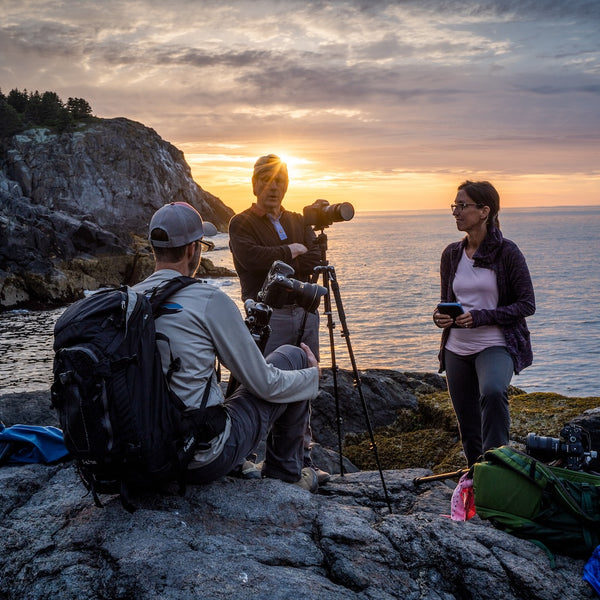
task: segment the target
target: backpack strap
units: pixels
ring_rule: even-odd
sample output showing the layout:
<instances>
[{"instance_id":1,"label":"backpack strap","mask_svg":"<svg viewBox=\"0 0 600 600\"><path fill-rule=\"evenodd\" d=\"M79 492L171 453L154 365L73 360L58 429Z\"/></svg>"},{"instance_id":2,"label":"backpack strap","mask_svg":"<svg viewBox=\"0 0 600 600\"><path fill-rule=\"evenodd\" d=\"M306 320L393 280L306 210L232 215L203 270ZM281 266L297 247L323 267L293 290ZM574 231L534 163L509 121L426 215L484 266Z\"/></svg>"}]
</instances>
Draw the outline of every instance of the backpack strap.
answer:
<instances>
[{"instance_id":1,"label":"backpack strap","mask_svg":"<svg viewBox=\"0 0 600 600\"><path fill-rule=\"evenodd\" d=\"M191 284L198 283L205 283L202 281L194 278L181 275L168 280L152 290L149 299L149 300L155 320L166 312L162 306L162 305L166 300L177 292Z\"/></svg>"},{"instance_id":2,"label":"backpack strap","mask_svg":"<svg viewBox=\"0 0 600 600\"><path fill-rule=\"evenodd\" d=\"M150 293L149 300L153 316L155 320L168 312L163 306L167 299L180 290L194 283L203 283L203 281L194 278L181 275L166 281L149 292ZM169 337L156 331L156 340L165 341L169 347L170 361L166 376L169 386L173 373L180 369L181 362L179 357L175 358L172 353Z\"/></svg>"},{"instance_id":3,"label":"backpack strap","mask_svg":"<svg viewBox=\"0 0 600 600\"><path fill-rule=\"evenodd\" d=\"M224 426L225 415L220 406L217 410L206 409L212 385L213 371L207 381L199 408L186 411L184 406L180 407L186 417L189 418L200 437L212 437L221 432ZM169 280L152 290L149 300L155 320L167 312L163 305L168 299L178 291L194 283L205 283L204 281L182 275ZM175 358L172 353L169 337L156 331L156 339L164 341L169 345L170 362L166 376L169 387L173 373L177 372L182 365L179 357ZM200 439L197 444L203 444L206 440Z\"/></svg>"}]
</instances>

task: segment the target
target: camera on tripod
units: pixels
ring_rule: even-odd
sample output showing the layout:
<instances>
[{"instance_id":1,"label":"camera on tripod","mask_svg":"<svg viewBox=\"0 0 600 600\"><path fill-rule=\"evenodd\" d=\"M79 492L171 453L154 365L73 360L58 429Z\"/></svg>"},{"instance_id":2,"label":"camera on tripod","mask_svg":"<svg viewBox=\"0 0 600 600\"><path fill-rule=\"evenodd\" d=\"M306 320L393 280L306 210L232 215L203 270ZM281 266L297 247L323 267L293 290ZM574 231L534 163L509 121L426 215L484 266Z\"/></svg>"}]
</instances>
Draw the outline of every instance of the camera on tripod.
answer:
<instances>
[{"instance_id":1,"label":"camera on tripod","mask_svg":"<svg viewBox=\"0 0 600 600\"><path fill-rule=\"evenodd\" d=\"M303 208L304 224L313 226L317 229L323 229L329 226L334 222L348 221L352 219L355 213L353 205L347 202L332 205L326 200L322 199L318 199L311 205Z\"/></svg>"},{"instance_id":2,"label":"camera on tripod","mask_svg":"<svg viewBox=\"0 0 600 600\"><path fill-rule=\"evenodd\" d=\"M261 350L264 348L263 340L266 341L270 332L269 322L271 317L272 311L271 307L261 302L256 302L251 299L247 299L244 303L244 307L246 314L245 322L253 338Z\"/></svg>"},{"instance_id":3,"label":"camera on tripod","mask_svg":"<svg viewBox=\"0 0 600 600\"><path fill-rule=\"evenodd\" d=\"M588 469L592 460L597 457L597 452L591 449L591 441L590 434L578 425L568 424L563 427L560 433L562 439L543 436L539 436L533 433L528 434L526 440L526 453L542 461L561 459L565 464L567 469L580 471Z\"/></svg>"},{"instance_id":4,"label":"camera on tripod","mask_svg":"<svg viewBox=\"0 0 600 600\"><path fill-rule=\"evenodd\" d=\"M326 288L315 283L306 283L290 277L295 273L293 267L277 259L272 265L257 298L265 304L274 308L280 308L287 304L295 303L308 312L315 312L319 306L321 299L327 292Z\"/></svg>"},{"instance_id":5,"label":"camera on tripod","mask_svg":"<svg viewBox=\"0 0 600 600\"><path fill-rule=\"evenodd\" d=\"M295 272L292 267L281 261L275 261L272 266L258 295L260 301L270 307L281 308L286 304L295 303L308 312L315 312L319 305L321 297L327 293L327 289L317 284L301 282L291 277Z\"/></svg>"}]
</instances>

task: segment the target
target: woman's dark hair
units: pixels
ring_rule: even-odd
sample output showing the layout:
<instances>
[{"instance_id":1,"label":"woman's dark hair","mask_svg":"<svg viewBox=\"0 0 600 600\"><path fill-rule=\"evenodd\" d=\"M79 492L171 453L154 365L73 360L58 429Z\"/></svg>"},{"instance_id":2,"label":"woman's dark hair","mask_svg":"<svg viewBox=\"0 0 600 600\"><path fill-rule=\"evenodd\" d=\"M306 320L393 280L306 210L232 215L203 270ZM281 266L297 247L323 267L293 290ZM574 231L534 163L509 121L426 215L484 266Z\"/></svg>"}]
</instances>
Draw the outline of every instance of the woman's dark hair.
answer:
<instances>
[{"instance_id":1,"label":"woman's dark hair","mask_svg":"<svg viewBox=\"0 0 600 600\"><path fill-rule=\"evenodd\" d=\"M492 225L500 229L498 214L500 209L500 203L499 194L492 184L486 181L476 182L466 180L458 186L458 191L463 190L473 202L479 205L489 206L490 210L487 222L488 229Z\"/></svg>"}]
</instances>

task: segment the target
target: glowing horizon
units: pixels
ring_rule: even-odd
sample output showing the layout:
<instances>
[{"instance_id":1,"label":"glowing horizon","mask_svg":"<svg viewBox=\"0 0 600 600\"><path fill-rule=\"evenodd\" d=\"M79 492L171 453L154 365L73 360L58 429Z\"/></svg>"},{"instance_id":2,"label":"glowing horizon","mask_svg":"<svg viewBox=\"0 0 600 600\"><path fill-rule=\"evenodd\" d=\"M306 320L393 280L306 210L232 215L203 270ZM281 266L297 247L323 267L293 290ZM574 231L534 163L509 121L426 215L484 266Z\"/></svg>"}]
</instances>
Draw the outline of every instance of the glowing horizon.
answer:
<instances>
[{"instance_id":1,"label":"glowing horizon","mask_svg":"<svg viewBox=\"0 0 600 600\"><path fill-rule=\"evenodd\" d=\"M287 161L290 183L284 202L285 208L298 212L318 198L326 198L330 203L351 202L357 211L433 210L446 209L453 200L458 185L466 179L491 181L499 191L502 208L569 206L589 206L600 205L597 193L600 188L600 177L581 176L579 180L555 174L519 175L483 172L465 173L393 173L385 174L369 172L333 173L321 168L316 162L275 150L271 151ZM224 156L185 154L195 181L205 190L218 197L237 213L247 208L255 199L252 193L251 180L253 164L260 154L247 158L237 155L231 159Z\"/></svg>"}]
</instances>

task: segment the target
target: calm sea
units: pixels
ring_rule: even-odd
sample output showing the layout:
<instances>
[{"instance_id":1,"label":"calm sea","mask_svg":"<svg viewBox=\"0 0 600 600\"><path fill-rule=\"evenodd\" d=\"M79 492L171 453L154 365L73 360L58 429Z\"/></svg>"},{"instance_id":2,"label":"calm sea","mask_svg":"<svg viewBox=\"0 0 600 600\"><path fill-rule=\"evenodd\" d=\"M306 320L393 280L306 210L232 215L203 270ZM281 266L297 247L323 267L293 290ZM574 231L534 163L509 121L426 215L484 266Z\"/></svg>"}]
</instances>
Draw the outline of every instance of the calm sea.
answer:
<instances>
[{"instance_id":1,"label":"calm sea","mask_svg":"<svg viewBox=\"0 0 600 600\"><path fill-rule=\"evenodd\" d=\"M432 324L431 315L439 296L439 259L445 245L462 237L449 211L359 213L349 222L336 223L326 230L328 246L327 259L335 271L349 333L350 344L359 370L374 368L436 372L440 331ZM534 364L513 378L513 384L529 392L552 391L569 396L600 396L600 207L571 207L546 209L506 209L500 214L503 234L517 243L525 255L531 272L536 294L537 313L528 319L534 352ZM44 390L50 386L52 359L52 328L62 310L48 311L16 311L0 313L0 392ZM346 342L341 336L339 313L334 301L335 353L340 368L351 368ZM208 255L217 264L232 266L226 235L216 237L216 250ZM331 365L326 319L322 317L321 336L322 365L326 367ZM239 284L236 279L214 280L242 308L239 298Z\"/></svg>"}]
</instances>

